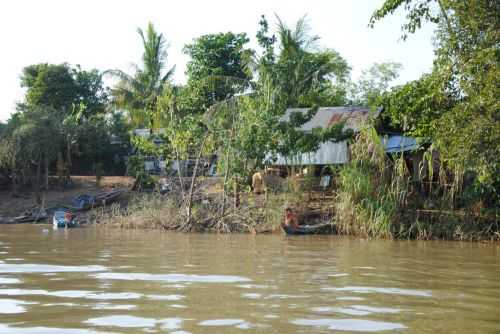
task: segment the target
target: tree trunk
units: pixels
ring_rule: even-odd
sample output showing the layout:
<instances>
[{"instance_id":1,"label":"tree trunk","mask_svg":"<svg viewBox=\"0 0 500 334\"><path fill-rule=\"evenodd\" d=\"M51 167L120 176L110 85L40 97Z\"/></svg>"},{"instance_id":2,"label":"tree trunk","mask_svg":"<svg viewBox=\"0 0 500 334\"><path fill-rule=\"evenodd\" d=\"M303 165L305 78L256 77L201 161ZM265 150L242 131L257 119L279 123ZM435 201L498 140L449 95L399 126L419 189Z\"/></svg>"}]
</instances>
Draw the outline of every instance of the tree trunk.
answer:
<instances>
[{"instance_id":1,"label":"tree trunk","mask_svg":"<svg viewBox=\"0 0 500 334\"><path fill-rule=\"evenodd\" d=\"M35 187L35 192L36 202L39 206L41 203L40 189L41 187L41 168L42 160L41 153L38 157L37 162L36 174Z\"/></svg>"},{"instance_id":2,"label":"tree trunk","mask_svg":"<svg viewBox=\"0 0 500 334\"><path fill-rule=\"evenodd\" d=\"M71 180L71 170L72 166L71 151L71 139L69 139L67 144L66 157L65 180L66 184L69 184Z\"/></svg>"},{"instance_id":3,"label":"tree trunk","mask_svg":"<svg viewBox=\"0 0 500 334\"><path fill-rule=\"evenodd\" d=\"M15 170L13 168L12 173L12 194L15 198L18 194L17 179L17 175Z\"/></svg>"},{"instance_id":4,"label":"tree trunk","mask_svg":"<svg viewBox=\"0 0 500 334\"><path fill-rule=\"evenodd\" d=\"M229 174L229 150L227 150L226 155L226 162L224 178L223 185L223 193L221 209L220 218L224 217L225 212L226 194L226 186Z\"/></svg>"},{"instance_id":5,"label":"tree trunk","mask_svg":"<svg viewBox=\"0 0 500 334\"><path fill-rule=\"evenodd\" d=\"M194 186L197 174L199 163L203 150L204 145L206 140L208 136L208 133L205 133L196 158L195 165L192 176L191 181L190 189L188 194L188 198L186 210L187 214L186 220L186 224L191 222L192 208L192 203L194 188Z\"/></svg>"},{"instance_id":6,"label":"tree trunk","mask_svg":"<svg viewBox=\"0 0 500 334\"><path fill-rule=\"evenodd\" d=\"M44 156L45 178L45 181L44 188L47 192L49 188L49 161L48 156L46 153Z\"/></svg>"},{"instance_id":7,"label":"tree trunk","mask_svg":"<svg viewBox=\"0 0 500 334\"><path fill-rule=\"evenodd\" d=\"M238 178L235 178L234 189L234 211L238 210L237 209L240 205L240 198L239 187Z\"/></svg>"}]
</instances>

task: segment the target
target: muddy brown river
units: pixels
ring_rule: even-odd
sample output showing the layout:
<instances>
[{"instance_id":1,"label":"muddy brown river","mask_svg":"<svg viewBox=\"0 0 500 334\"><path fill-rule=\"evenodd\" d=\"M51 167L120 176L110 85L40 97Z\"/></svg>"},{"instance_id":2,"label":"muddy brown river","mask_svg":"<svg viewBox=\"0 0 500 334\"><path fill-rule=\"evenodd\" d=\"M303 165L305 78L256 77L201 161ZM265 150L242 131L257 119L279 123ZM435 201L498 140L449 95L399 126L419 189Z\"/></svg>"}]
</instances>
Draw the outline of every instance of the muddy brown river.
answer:
<instances>
[{"instance_id":1,"label":"muddy brown river","mask_svg":"<svg viewBox=\"0 0 500 334\"><path fill-rule=\"evenodd\" d=\"M18 225L0 227L0 333L19 334L31 333L64 334L117 333L359 333L368 332L401 333L500 333L500 245L478 243L370 241L326 236L238 235L188 234L113 230L94 227L55 231L49 226Z\"/></svg>"}]
</instances>

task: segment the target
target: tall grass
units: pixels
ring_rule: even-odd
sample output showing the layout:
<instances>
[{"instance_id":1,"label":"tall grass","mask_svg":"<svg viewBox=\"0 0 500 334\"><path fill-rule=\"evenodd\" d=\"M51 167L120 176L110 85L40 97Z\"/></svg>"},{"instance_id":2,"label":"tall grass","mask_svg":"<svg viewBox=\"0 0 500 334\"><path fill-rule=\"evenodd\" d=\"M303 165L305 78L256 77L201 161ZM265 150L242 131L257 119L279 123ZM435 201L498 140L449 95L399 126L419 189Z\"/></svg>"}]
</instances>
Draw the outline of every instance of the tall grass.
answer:
<instances>
[{"instance_id":1,"label":"tall grass","mask_svg":"<svg viewBox=\"0 0 500 334\"><path fill-rule=\"evenodd\" d=\"M406 166L402 157L390 161L385 154L383 146L374 128L367 128L360 133L351 147L352 158L351 163L347 165L340 171L338 183L338 193L335 204L335 223L338 233L358 235L369 237L376 237L389 238L393 237L393 229L394 223L400 216L401 207L405 207L408 193L409 180Z\"/></svg>"},{"instance_id":2,"label":"tall grass","mask_svg":"<svg viewBox=\"0 0 500 334\"><path fill-rule=\"evenodd\" d=\"M337 233L379 238L472 240L500 240L500 224L497 216L489 216L475 215L467 209L457 210L454 204L462 188L463 170L447 170L443 163L439 164L438 175L433 174L435 160L432 154L432 147L424 153L419 173L427 176L429 188L419 192L421 180L413 184L402 155L390 159L385 153L381 141L373 128L367 128L360 133L352 147L352 162L341 169L338 181L338 191L335 203L335 222ZM436 176L438 182L433 182Z\"/></svg>"}]
</instances>

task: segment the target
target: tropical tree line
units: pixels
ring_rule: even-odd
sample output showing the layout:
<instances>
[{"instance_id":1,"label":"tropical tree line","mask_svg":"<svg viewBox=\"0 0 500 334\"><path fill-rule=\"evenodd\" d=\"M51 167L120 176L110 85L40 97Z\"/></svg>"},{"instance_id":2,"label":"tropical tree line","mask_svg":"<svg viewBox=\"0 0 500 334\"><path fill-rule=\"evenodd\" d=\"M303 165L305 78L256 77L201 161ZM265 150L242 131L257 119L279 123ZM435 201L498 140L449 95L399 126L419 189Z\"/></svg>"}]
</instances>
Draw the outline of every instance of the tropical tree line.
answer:
<instances>
[{"instance_id":1,"label":"tropical tree line","mask_svg":"<svg viewBox=\"0 0 500 334\"><path fill-rule=\"evenodd\" d=\"M172 82L175 66L168 63L167 38L150 23L145 30L137 29L144 49L141 61L129 71L115 69L103 72L85 70L67 65L40 64L26 67L20 82L27 89L25 98L7 124L0 127L4 144L0 156L1 167L12 175L30 175L36 180L50 173L50 167L59 162L68 175L73 165L72 158L85 153L95 166L100 160L100 151L113 145L102 145L103 139L118 135L126 138L127 130L146 127L153 136L162 137L164 144L158 147L140 138L131 139L132 144L139 153L161 155L173 160L192 159L198 162L205 156L217 154L219 174L223 176L225 188L244 184L250 173L277 154L287 156L315 150L322 141L341 140L351 136L341 124L329 129L318 129L305 133L296 129L313 116L317 107L356 104L374 108L384 106L381 126L419 137L435 146L448 169L473 174L476 195L498 202L499 177L498 68L498 3L485 0L388 0L372 14L371 26L400 8L407 12L408 21L402 28L403 40L427 21L437 23L436 42L436 57L433 70L418 80L390 89L390 84L398 75L402 65L391 62L373 65L354 83L350 78L350 65L335 49L321 47L318 36L312 35L306 18L302 18L292 28L277 17L271 25L265 16L261 17L256 38L259 48L249 49L249 37L244 33L227 32L200 36L184 47L183 51L189 58L186 71L187 83L180 85ZM284 112L291 107L308 107L309 113L293 113L287 121L283 121ZM51 133L46 140L55 140L56 145L41 145L43 149L27 149L33 143L44 143L43 135ZM109 90L104 88L102 76L114 77L119 82ZM84 130L100 132L102 136L80 132ZM20 150L19 142L31 143ZM91 139L102 144L93 146Z\"/></svg>"},{"instance_id":2,"label":"tropical tree line","mask_svg":"<svg viewBox=\"0 0 500 334\"><path fill-rule=\"evenodd\" d=\"M49 189L49 175L57 173L59 182L62 186L68 183L71 172L90 173L94 174L97 169L107 166L110 171L114 168L111 157L127 153L128 137L126 122L121 114L110 111L109 102L109 92L104 86L101 73L96 70L86 71L77 66L46 64L30 65L23 69L21 76L21 85L26 91L24 100L17 105L17 110L0 129L0 172L10 177L14 196L21 189L29 186L34 187L39 201L40 190Z\"/></svg>"},{"instance_id":3,"label":"tropical tree line","mask_svg":"<svg viewBox=\"0 0 500 334\"><path fill-rule=\"evenodd\" d=\"M487 207L500 207L500 102L498 90L500 86L500 72L499 68L500 56L499 42L500 38L500 5L499 1L479 0L387 0L374 13L369 24L373 25L399 9L406 13L407 20L402 27L402 39L408 38L427 22L437 23L435 38L435 58L432 71L415 80L389 90L379 96L378 103L386 108L385 120L391 127L430 142L437 151L447 170L453 171L455 178L471 185L463 189L462 198L480 202Z\"/></svg>"},{"instance_id":4,"label":"tropical tree line","mask_svg":"<svg viewBox=\"0 0 500 334\"><path fill-rule=\"evenodd\" d=\"M159 149L140 138L133 138L132 143L140 153L185 158L194 154L201 133L211 133L204 146L205 152L228 152L224 145L231 145L243 159L232 167L242 172L261 162L269 150L286 154L290 152L313 148L320 141L332 138L340 130L304 135L294 129L313 115L298 115L290 123L278 122L287 107L313 107L321 105L344 105L349 102L350 66L335 50L320 48L317 37L310 34L306 18L299 20L294 28L290 28L277 17L275 29L270 29L267 19L262 16L257 37L260 51L248 48L249 38L245 33L229 32L200 36L184 47L184 53L190 57L186 70L187 82L183 85L174 84L172 78L176 67L168 64L167 39L163 34L157 32L151 23L144 29L137 29L144 52L140 63L133 66L131 72L116 69L100 72L66 64L38 64L27 66L21 74L21 85L27 92L6 124L0 123L1 152L0 167L4 175L10 175L15 193L19 186L33 185L37 188L48 188L48 174L57 173L65 183L72 172L95 172L97 167L105 163L107 173L114 172L110 157L127 154L129 147L128 132L135 128L148 128L153 135L158 128L167 129L166 144ZM107 77L117 79L117 84L111 88L105 87L103 79ZM291 145L299 139L303 145Z\"/></svg>"}]
</instances>

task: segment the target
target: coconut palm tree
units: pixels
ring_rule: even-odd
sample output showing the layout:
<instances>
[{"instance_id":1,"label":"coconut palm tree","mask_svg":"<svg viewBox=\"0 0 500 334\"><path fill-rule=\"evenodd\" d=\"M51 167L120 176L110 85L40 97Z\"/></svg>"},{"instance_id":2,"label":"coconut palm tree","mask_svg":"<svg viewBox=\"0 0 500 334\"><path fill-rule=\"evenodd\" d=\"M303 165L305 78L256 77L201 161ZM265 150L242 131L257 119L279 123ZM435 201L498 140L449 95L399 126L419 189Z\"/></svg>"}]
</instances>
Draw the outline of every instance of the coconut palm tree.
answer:
<instances>
[{"instance_id":1,"label":"coconut palm tree","mask_svg":"<svg viewBox=\"0 0 500 334\"><path fill-rule=\"evenodd\" d=\"M316 101L315 96L319 96L327 89L332 80L341 81L345 79L349 72L349 68L346 62L336 51L329 49L319 49L318 44L319 36L311 35L309 25L305 16L298 20L294 28L290 28L276 15L277 25L278 55L274 70L276 74L277 81L277 85L280 89L285 99L285 107L308 106L321 101Z\"/></svg>"},{"instance_id":2,"label":"coconut palm tree","mask_svg":"<svg viewBox=\"0 0 500 334\"><path fill-rule=\"evenodd\" d=\"M175 70L175 65L166 71L167 63L167 43L164 36L155 31L153 24L150 21L145 32L139 27L138 32L141 38L144 50L141 65L133 64L134 72L132 75L119 70L111 70L107 72L119 79L118 83L114 89L112 89L113 101L117 107L128 111L130 117L132 122L135 126L145 126L153 129L157 108L158 99L164 88L169 82Z\"/></svg>"}]
</instances>

